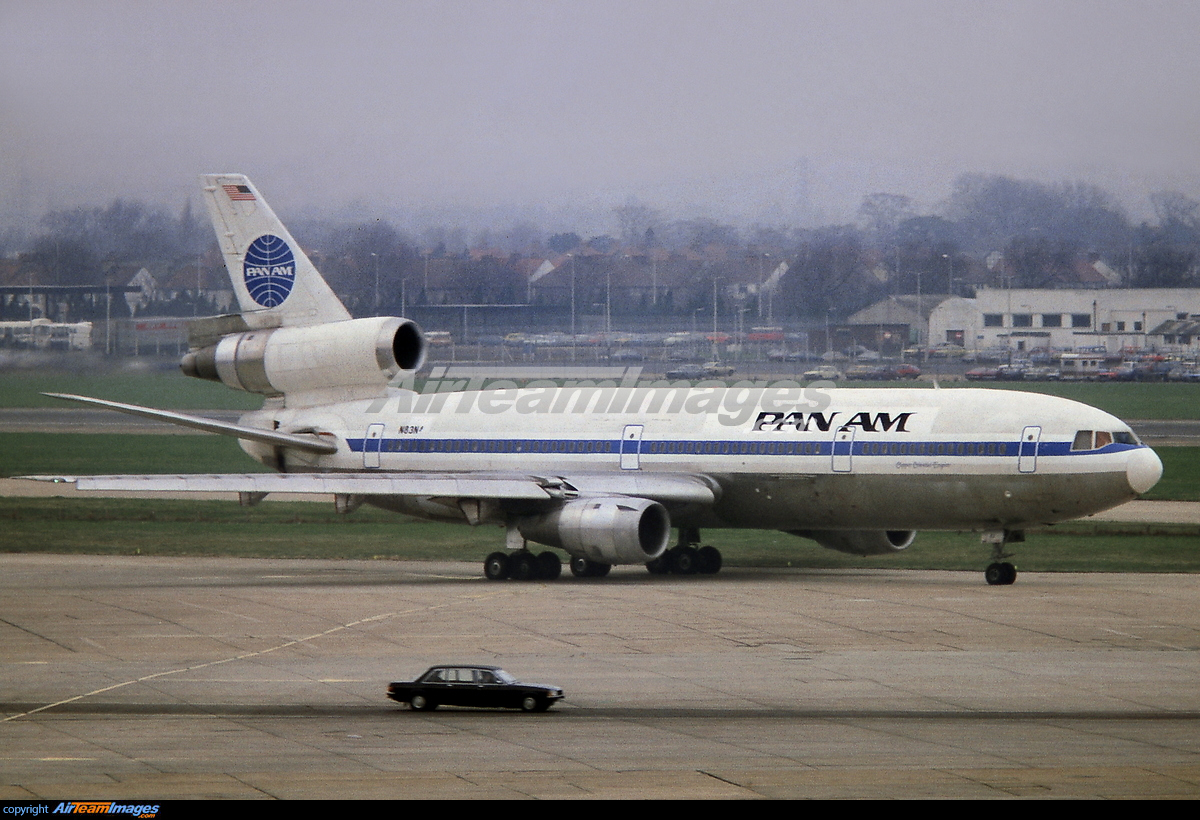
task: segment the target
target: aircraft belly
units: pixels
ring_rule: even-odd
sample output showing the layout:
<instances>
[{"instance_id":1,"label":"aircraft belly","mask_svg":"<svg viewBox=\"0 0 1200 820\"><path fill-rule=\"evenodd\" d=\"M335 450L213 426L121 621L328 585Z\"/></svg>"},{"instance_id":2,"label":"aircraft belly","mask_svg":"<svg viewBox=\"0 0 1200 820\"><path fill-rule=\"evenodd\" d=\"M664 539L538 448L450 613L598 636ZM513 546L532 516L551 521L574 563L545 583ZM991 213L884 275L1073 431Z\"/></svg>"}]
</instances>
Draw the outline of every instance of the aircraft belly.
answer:
<instances>
[{"instance_id":1,"label":"aircraft belly","mask_svg":"<svg viewBox=\"0 0 1200 820\"><path fill-rule=\"evenodd\" d=\"M676 518L675 523L690 526L724 526L766 529L837 528L872 529L977 529L998 526L1014 527L1062 521L1089 515L1134 498L1124 472L1080 474L1046 474L991 476L916 475L906 477L901 491L894 476L850 474L789 477L719 477L724 492L710 513L719 523L700 521L707 516Z\"/></svg>"}]
</instances>

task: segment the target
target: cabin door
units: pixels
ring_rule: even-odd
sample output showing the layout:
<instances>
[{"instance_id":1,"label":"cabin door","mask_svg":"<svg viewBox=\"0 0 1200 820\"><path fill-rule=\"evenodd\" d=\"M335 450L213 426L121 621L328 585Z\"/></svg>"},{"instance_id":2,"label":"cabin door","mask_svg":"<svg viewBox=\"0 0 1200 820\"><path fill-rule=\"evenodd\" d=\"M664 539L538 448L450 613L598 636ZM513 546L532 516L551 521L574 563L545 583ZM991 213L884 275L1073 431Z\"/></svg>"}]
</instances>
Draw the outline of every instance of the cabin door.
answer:
<instances>
[{"instance_id":1,"label":"cabin door","mask_svg":"<svg viewBox=\"0 0 1200 820\"><path fill-rule=\"evenodd\" d=\"M643 431L643 425L626 425L623 432L620 453L620 467L624 470L639 470L640 445Z\"/></svg>"},{"instance_id":2,"label":"cabin door","mask_svg":"<svg viewBox=\"0 0 1200 820\"><path fill-rule=\"evenodd\" d=\"M381 447L384 429L384 423L375 423L368 426L363 445L363 462L364 468L379 468Z\"/></svg>"},{"instance_id":3,"label":"cabin door","mask_svg":"<svg viewBox=\"0 0 1200 820\"><path fill-rule=\"evenodd\" d=\"M855 427L842 427L836 431L833 441L832 460L832 471L837 472L850 472L852 465L852 455Z\"/></svg>"},{"instance_id":4,"label":"cabin door","mask_svg":"<svg viewBox=\"0 0 1200 820\"><path fill-rule=\"evenodd\" d=\"M1018 468L1020 473L1032 473L1036 471L1036 465L1038 446L1040 440L1041 426L1027 426L1023 430L1019 447Z\"/></svg>"}]
</instances>

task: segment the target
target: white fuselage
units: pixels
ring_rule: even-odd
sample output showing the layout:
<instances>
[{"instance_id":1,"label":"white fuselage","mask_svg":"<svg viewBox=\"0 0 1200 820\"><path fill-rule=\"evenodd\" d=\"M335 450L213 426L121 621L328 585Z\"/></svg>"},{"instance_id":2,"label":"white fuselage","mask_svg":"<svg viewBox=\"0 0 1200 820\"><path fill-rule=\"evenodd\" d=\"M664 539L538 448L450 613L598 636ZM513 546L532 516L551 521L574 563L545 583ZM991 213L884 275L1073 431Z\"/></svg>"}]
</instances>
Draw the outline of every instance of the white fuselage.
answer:
<instances>
[{"instance_id":1,"label":"white fuselage","mask_svg":"<svg viewBox=\"0 0 1200 820\"><path fill-rule=\"evenodd\" d=\"M700 474L715 478L722 490L718 504L707 508L676 507L671 516L680 525L797 529L805 527L987 529L1053 522L1085 515L1123 503L1152 486L1162 471L1156 455L1135 439L1127 424L1107 413L1070 400L1016 391L969 389L844 389L771 391L750 387L672 388L646 387L560 387L418 394L398 389L387 398L297 410L270 407L246 417L243 423L285 431L314 430L338 440L338 452L327 456L287 453L283 468L288 471L475 472L518 473L544 476L642 472ZM411 512L460 517L455 507L377 498L371 502ZM247 451L278 467L278 454L248 443Z\"/></svg>"}]
</instances>

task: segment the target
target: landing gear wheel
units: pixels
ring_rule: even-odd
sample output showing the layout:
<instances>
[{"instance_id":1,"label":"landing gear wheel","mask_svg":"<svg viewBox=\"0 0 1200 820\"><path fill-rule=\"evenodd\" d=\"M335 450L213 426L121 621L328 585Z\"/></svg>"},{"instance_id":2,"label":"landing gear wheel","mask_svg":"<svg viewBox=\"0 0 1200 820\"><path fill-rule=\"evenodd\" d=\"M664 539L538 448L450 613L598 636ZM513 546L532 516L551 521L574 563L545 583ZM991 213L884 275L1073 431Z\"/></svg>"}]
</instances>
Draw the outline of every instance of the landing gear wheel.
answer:
<instances>
[{"instance_id":1,"label":"landing gear wheel","mask_svg":"<svg viewBox=\"0 0 1200 820\"><path fill-rule=\"evenodd\" d=\"M537 567L536 560L532 554L526 551L521 551L514 554L509 561L509 577L518 581L526 581L535 579L537 574Z\"/></svg>"},{"instance_id":2,"label":"landing gear wheel","mask_svg":"<svg viewBox=\"0 0 1200 820\"><path fill-rule=\"evenodd\" d=\"M572 556L570 563L571 573L577 577L597 578L606 576L609 572L611 568L611 564L596 562L581 556Z\"/></svg>"},{"instance_id":3,"label":"landing gear wheel","mask_svg":"<svg viewBox=\"0 0 1200 820\"><path fill-rule=\"evenodd\" d=\"M1011 563L1005 562L996 562L989 565L985 571L985 579L989 585L1012 585L1015 581L1017 576L1017 572L1015 568Z\"/></svg>"},{"instance_id":4,"label":"landing gear wheel","mask_svg":"<svg viewBox=\"0 0 1200 820\"><path fill-rule=\"evenodd\" d=\"M562 568L562 564L561 560L556 553L549 551L544 551L536 556L536 566L538 579L547 580L556 580L561 576Z\"/></svg>"},{"instance_id":5,"label":"landing gear wheel","mask_svg":"<svg viewBox=\"0 0 1200 820\"><path fill-rule=\"evenodd\" d=\"M508 556L502 552L494 552L485 559L484 569L486 578L490 580L504 580L509 576L510 568L510 564Z\"/></svg>"},{"instance_id":6,"label":"landing gear wheel","mask_svg":"<svg viewBox=\"0 0 1200 820\"><path fill-rule=\"evenodd\" d=\"M722 555L718 549L712 546L704 546L697 551L697 572L701 574L715 574L719 572L723 563Z\"/></svg>"},{"instance_id":7,"label":"landing gear wheel","mask_svg":"<svg viewBox=\"0 0 1200 820\"><path fill-rule=\"evenodd\" d=\"M423 695L417 694L412 697L410 703L411 709L415 711L432 711L437 708L437 704L427 698Z\"/></svg>"},{"instance_id":8,"label":"landing gear wheel","mask_svg":"<svg viewBox=\"0 0 1200 820\"><path fill-rule=\"evenodd\" d=\"M698 570L698 550L692 547L677 547L671 551L671 569L675 574L682 575L688 575L695 574Z\"/></svg>"},{"instance_id":9,"label":"landing gear wheel","mask_svg":"<svg viewBox=\"0 0 1200 820\"><path fill-rule=\"evenodd\" d=\"M663 555L646 563L647 570L652 574L661 575L670 573L670 566L667 554Z\"/></svg>"}]
</instances>

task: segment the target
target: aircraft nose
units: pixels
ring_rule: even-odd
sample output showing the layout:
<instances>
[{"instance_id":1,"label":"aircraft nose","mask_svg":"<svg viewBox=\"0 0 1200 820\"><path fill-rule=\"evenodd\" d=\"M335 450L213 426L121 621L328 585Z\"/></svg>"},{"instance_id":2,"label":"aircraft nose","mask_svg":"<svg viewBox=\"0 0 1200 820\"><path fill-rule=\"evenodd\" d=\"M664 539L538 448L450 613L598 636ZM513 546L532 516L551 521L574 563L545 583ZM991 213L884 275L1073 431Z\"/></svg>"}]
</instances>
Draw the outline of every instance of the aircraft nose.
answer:
<instances>
[{"instance_id":1,"label":"aircraft nose","mask_svg":"<svg viewBox=\"0 0 1200 820\"><path fill-rule=\"evenodd\" d=\"M1147 447L1140 447L1129 452L1126 465L1127 479L1132 490L1140 495L1150 490L1160 479L1163 471L1162 462L1153 450Z\"/></svg>"}]
</instances>

